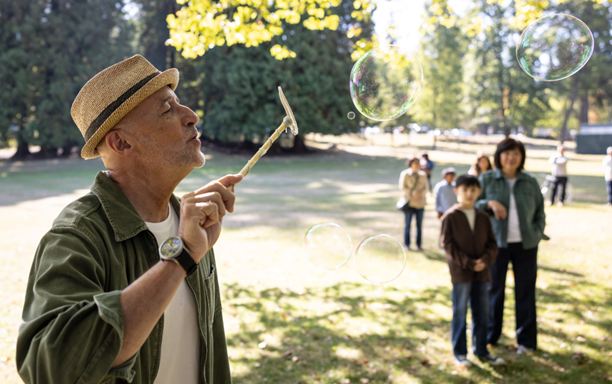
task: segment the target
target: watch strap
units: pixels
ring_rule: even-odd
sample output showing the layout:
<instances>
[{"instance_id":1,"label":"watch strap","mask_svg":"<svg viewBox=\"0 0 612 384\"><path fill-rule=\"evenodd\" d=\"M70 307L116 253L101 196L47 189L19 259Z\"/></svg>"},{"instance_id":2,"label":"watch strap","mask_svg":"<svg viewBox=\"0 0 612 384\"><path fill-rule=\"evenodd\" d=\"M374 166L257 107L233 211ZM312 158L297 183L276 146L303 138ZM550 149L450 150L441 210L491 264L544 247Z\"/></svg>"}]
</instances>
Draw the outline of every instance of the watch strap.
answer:
<instances>
[{"instance_id":1,"label":"watch strap","mask_svg":"<svg viewBox=\"0 0 612 384\"><path fill-rule=\"evenodd\" d=\"M186 271L187 275L188 276L192 275L197 269L198 265L193 259L185 248L183 247L181 254L176 257L175 259L181 266Z\"/></svg>"}]
</instances>

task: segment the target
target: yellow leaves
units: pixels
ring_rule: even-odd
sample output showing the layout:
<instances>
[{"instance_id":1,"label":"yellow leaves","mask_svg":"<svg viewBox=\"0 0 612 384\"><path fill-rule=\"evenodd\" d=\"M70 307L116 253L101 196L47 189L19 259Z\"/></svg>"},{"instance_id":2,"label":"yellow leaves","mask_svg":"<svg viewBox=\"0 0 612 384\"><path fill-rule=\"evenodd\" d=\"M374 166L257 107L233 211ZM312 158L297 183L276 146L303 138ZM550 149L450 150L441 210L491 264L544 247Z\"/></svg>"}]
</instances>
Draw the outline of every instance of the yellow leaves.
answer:
<instances>
[{"instance_id":1,"label":"yellow leaves","mask_svg":"<svg viewBox=\"0 0 612 384\"><path fill-rule=\"evenodd\" d=\"M430 16L425 19L424 25L422 25L421 30L422 33L426 33L431 32L435 30L435 26L439 24L447 28L451 28L455 26L458 21L458 17L453 12L452 8L448 5L447 0L435 0L429 5L428 13Z\"/></svg>"},{"instance_id":2,"label":"yellow leaves","mask_svg":"<svg viewBox=\"0 0 612 384\"><path fill-rule=\"evenodd\" d=\"M353 3L355 10L351 13L351 17L359 21L369 20L376 7L375 3L369 0L357 0Z\"/></svg>"},{"instance_id":3,"label":"yellow leaves","mask_svg":"<svg viewBox=\"0 0 612 384\"><path fill-rule=\"evenodd\" d=\"M542 16L543 12L547 9L550 3L548 0L516 0L515 5L515 16L513 22L514 26L521 30L525 29L529 25Z\"/></svg>"},{"instance_id":4,"label":"yellow leaves","mask_svg":"<svg viewBox=\"0 0 612 384\"><path fill-rule=\"evenodd\" d=\"M374 34L371 41L365 39L361 39L356 42L353 46L354 51L352 52L351 57L352 60L355 61L359 60L364 54L373 49L379 46L378 36Z\"/></svg>"},{"instance_id":5,"label":"yellow leaves","mask_svg":"<svg viewBox=\"0 0 612 384\"><path fill-rule=\"evenodd\" d=\"M288 49L287 47L276 44L270 50L271 55L276 59L278 60L282 60L289 57L294 58L296 57L296 53Z\"/></svg>"},{"instance_id":6,"label":"yellow leaves","mask_svg":"<svg viewBox=\"0 0 612 384\"><path fill-rule=\"evenodd\" d=\"M306 28L314 30L330 29L335 31L340 24L339 16L331 14L331 7L340 6L341 0L221 0L214 2L210 0L177 0L177 3L185 5L174 15L169 15L167 19L170 36L166 43L175 47L187 58L193 58L202 55L214 46L240 44L247 46L256 46L284 33L283 23L298 24L301 20L301 15L306 14L310 16L303 22ZM375 8L369 0L358 1L360 10L356 11L361 21L368 17ZM293 52L284 47L276 46L270 51L273 56L281 59L296 56ZM361 31L353 30L353 36L359 36Z\"/></svg>"},{"instance_id":7,"label":"yellow leaves","mask_svg":"<svg viewBox=\"0 0 612 384\"><path fill-rule=\"evenodd\" d=\"M347 32L347 36L349 39L354 37L358 37L360 36L362 32L362 28L358 28L357 26L353 25L352 25Z\"/></svg>"}]
</instances>

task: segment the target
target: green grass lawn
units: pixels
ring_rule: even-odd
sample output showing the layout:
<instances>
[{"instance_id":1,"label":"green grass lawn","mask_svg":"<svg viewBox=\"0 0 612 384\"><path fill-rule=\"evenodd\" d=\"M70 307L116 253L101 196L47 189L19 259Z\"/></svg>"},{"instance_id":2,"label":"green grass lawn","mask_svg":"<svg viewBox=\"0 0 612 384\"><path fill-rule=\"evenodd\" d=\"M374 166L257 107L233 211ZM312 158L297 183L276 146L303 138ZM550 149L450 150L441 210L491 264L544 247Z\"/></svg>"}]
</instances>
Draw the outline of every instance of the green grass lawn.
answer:
<instances>
[{"instance_id":1,"label":"green grass lawn","mask_svg":"<svg viewBox=\"0 0 612 384\"><path fill-rule=\"evenodd\" d=\"M301 244L308 227L321 222L337 222L352 236L354 248L365 237L385 233L402 240L403 216L393 208L398 195L397 182L405 157L429 145L425 136L409 145L364 147L362 141L339 143L336 149L303 156L264 157L237 188L236 212L226 217L222 237L215 247L223 297L227 339L235 384L258 383L396 383L607 383L612 381L612 242L612 211L601 204L606 199L603 178L597 174L602 157L571 155L570 178L576 189L575 202L562 208L547 207L547 233L552 240L540 244L537 291L538 303L539 350L531 356L517 356L514 349L513 276L509 272L503 339L492 351L510 362L507 367L493 368L478 363L467 371L455 367L450 345L451 285L445 258L438 250L439 223L433 214L431 197L424 222L424 253L409 252L406 268L398 279L386 285L374 285L360 277L353 259L338 272L320 271L309 262ZM28 271L37 243L63 206L87 190L102 162L70 160L42 162L0 163L0 229L4 246L0 253L3 268L0 280L0 383L20 383L14 364L15 342ZM194 171L177 189L179 195L227 173L239 172L247 157L210 152L205 167ZM450 165L465 173L481 144L452 143L439 143L438 150L429 152L437 165L434 181L439 180L439 170ZM542 146L528 150L527 170L540 174L548 171L547 159L552 149ZM322 140L311 145L326 147L330 142Z\"/></svg>"}]
</instances>

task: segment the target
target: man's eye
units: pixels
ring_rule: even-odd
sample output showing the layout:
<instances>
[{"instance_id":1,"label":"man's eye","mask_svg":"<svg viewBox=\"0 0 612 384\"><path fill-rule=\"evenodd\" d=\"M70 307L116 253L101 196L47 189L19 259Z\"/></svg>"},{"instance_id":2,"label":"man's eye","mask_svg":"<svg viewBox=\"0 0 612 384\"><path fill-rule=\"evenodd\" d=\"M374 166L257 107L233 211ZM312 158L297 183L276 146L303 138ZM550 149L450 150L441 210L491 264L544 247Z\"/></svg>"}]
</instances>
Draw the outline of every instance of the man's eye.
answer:
<instances>
[{"instance_id":1,"label":"man's eye","mask_svg":"<svg viewBox=\"0 0 612 384\"><path fill-rule=\"evenodd\" d=\"M162 113L165 114L169 113L169 112L173 109L171 108Z\"/></svg>"}]
</instances>

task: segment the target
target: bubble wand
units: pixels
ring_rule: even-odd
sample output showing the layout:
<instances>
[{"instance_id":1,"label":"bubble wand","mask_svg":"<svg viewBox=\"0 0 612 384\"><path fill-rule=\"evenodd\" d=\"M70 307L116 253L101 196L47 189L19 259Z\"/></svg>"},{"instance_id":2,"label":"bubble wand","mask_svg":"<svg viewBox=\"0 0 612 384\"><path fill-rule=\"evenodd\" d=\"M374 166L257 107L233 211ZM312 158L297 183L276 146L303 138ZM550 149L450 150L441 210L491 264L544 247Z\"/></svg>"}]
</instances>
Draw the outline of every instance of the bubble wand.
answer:
<instances>
[{"instance_id":1,"label":"bubble wand","mask_svg":"<svg viewBox=\"0 0 612 384\"><path fill-rule=\"evenodd\" d=\"M294 135L298 135L298 126L290 106L286 99L280 86L278 87L279 97L286 113L281 125L276 130L260 148L257 152L247 163L240 172L240 173L244 178L261 157L265 155L270 148L273 142L277 140L283 132L286 132L288 127ZM229 188L233 193L234 189L234 184Z\"/></svg>"}]
</instances>

